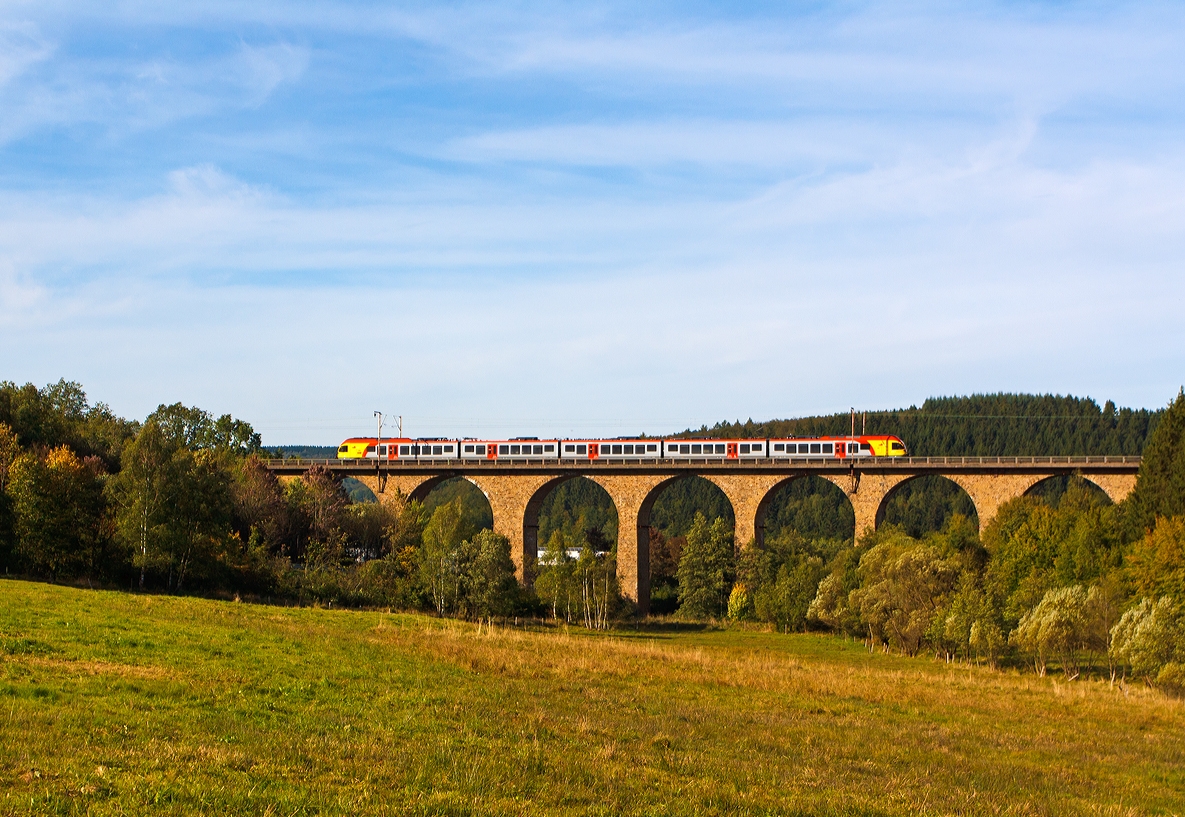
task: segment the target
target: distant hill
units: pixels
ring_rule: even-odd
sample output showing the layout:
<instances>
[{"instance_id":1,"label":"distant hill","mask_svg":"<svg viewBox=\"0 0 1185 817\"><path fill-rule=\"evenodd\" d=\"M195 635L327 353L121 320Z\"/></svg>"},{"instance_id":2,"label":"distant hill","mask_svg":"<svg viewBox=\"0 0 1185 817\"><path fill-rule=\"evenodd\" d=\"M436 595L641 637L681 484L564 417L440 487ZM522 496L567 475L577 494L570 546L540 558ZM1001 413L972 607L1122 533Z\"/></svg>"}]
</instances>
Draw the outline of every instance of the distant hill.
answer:
<instances>
[{"instance_id":1,"label":"distant hill","mask_svg":"<svg viewBox=\"0 0 1185 817\"><path fill-rule=\"evenodd\" d=\"M1093 399L1068 396L1015 394L989 394L960 397L929 398L921 407L856 414L856 433L889 434L901 437L915 456L1008 456L1139 455L1164 410L1118 408L1109 400L1101 408ZM723 422L674 435L747 438L782 437L848 434L851 430L851 414L842 413L834 415L763 421Z\"/></svg>"}]
</instances>

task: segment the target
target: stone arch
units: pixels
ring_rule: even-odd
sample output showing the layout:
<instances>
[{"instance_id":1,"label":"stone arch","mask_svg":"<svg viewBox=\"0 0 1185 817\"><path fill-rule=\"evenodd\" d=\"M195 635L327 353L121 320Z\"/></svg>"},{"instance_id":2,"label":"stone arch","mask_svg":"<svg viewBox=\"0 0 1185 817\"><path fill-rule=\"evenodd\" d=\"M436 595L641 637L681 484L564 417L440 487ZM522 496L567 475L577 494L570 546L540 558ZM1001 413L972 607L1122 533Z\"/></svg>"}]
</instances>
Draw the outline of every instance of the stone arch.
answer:
<instances>
[{"instance_id":1,"label":"stone arch","mask_svg":"<svg viewBox=\"0 0 1185 817\"><path fill-rule=\"evenodd\" d=\"M691 486L696 486L701 490L705 488L716 498L723 499L721 510L725 511L725 515L731 515L735 530L741 523L741 515L738 511L737 497L743 495L727 476L686 473L679 475L657 487L651 492L649 505L643 508L651 515L646 520L648 526L655 522L654 514L661 498L672 488L681 483ZM713 512L697 504L694 510L703 513L711 520ZM735 537L738 547L741 543L739 537Z\"/></svg>"},{"instance_id":2,"label":"stone arch","mask_svg":"<svg viewBox=\"0 0 1185 817\"><path fill-rule=\"evenodd\" d=\"M855 508L852 502L852 495L833 480L829 480L821 476L805 473L801 473L780 479L766 490L756 506L754 517L754 543L759 547L763 545L766 531L767 518L779 495L784 491L791 488L792 484L805 480L813 479L829 484L845 498L847 507L852 511L853 519L853 529L851 539L858 533L856 526L857 522Z\"/></svg>"},{"instance_id":3,"label":"stone arch","mask_svg":"<svg viewBox=\"0 0 1185 817\"><path fill-rule=\"evenodd\" d=\"M1023 493L1028 497L1039 493L1039 489L1052 481L1078 477L1082 479L1105 496L1110 503L1117 504L1125 499L1135 487L1136 474L1088 474L1074 471L1060 474L1043 475Z\"/></svg>"},{"instance_id":4,"label":"stone arch","mask_svg":"<svg viewBox=\"0 0 1185 817\"><path fill-rule=\"evenodd\" d=\"M620 541L622 526L617 504L612 494L591 475L577 474L564 474L547 480L537 487L527 501L523 511L523 536L528 548L532 548L529 553L533 565L537 560L540 543L539 538L539 516L545 502L559 487L575 480L584 479L596 486L608 495L613 513L618 516L618 541Z\"/></svg>"},{"instance_id":5,"label":"stone arch","mask_svg":"<svg viewBox=\"0 0 1185 817\"><path fill-rule=\"evenodd\" d=\"M493 508L487 495L478 485L466 476L461 474L446 474L424 481L409 497L409 501L417 501L423 504L426 512L430 512L441 503L441 498L432 496L438 489L442 489L453 483L463 483L470 488L467 490L463 488L459 491L453 490L454 495L467 493L481 497L480 502L484 504L484 513L479 514L481 518L472 518L468 521L479 524L477 530L487 526L492 529L494 525Z\"/></svg>"},{"instance_id":6,"label":"stone arch","mask_svg":"<svg viewBox=\"0 0 1185 817\"><path fill-rule=\"evenodd\" d=\"M981 511L974 494L957 479L949 475L933 473L911 475L901 480L887 491L878 504L875 520L875 528L879 528L886 520L892 503L910 489L918 487L923 484L920 480L940 480L951 485L963 494L982 529ZM907 530L913 535L918 536L932 531L941 526L931 519L922 521L910 520L906 522ZM943 524L949 517L949 513L942 519Z\"/></svg>"}]
</instances>

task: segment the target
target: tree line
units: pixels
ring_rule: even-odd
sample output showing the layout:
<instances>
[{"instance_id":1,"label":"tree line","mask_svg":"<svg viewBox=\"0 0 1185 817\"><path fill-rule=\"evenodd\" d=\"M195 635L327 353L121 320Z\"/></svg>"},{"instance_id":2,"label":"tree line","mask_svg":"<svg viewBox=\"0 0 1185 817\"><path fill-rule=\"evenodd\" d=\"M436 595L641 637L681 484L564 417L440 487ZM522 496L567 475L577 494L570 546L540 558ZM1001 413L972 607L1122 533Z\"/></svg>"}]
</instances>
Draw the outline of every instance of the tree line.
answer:
<instances>
[{"instance_id":1,"label":"tree line","mask_svg":"<svg viewBox=\"0 0 1185 817\"><path fill-rule=\"evenodd\" d=\"M857 434L901 436L913 456L1011 456L1140 455L1163 412L1159 410L1119 408L1110 400L1101 407L1092 399L1069 396L1010 394L1003 393L927 399L921 407L857 413L854 418L850 413L765 421L721 422L695 430L688 429L675 436L733 438L802 437L849 434L854 427Z\"/></svg>"}]
</instances>

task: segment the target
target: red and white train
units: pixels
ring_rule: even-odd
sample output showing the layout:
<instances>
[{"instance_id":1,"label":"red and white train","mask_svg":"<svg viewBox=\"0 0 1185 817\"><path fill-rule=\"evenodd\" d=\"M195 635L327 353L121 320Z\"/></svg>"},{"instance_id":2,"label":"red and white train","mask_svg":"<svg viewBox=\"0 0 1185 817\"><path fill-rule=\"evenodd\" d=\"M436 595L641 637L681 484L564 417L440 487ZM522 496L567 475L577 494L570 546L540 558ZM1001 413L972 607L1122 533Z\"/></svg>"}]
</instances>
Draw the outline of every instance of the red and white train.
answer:
<instances>
[{"instance_id":1,"label":"red and white train","mask_svg":"<svg viewBox=\"0 0 1185 817\"><path fill-rule=\"evenodd\" d=\"M904 442L894 436L860 436L769 439L686 439L682 438L554 439L519 438L508 440L379 438L349 438L338 447L338 459L372 459L382 461L469 460L522 461L547 459L637 461L666 459L685 460L821 459L907 456Z\"/></svg>"}]
</instances>

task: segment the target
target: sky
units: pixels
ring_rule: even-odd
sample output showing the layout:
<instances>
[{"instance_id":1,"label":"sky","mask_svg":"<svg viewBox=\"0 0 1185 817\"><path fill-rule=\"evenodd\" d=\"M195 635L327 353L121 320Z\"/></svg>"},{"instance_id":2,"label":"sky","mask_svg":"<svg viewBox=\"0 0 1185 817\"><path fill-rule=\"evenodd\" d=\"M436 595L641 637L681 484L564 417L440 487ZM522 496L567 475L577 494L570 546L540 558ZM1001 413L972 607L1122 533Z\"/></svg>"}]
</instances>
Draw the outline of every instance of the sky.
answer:
<instances>
[{"instance_id":1,"label":"sky","mask_svg":"<svg viewBox=\"0 0 1185 817\"><path fill-rule=\"evenodd\" d=\"M1185 5L1166 3L548 3L16 2L0 0L0 379L43 385L65 377L131 419L176 401L251 421L267 444L328 444L375 429L374 410L403 418L404 434L473 436L654 434L717 422L902 407L936 396L1006 391L1071 394L1153 409L1169 403L1185 379Z\"/></svg>"}]
</instances>

